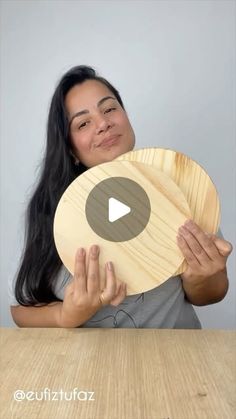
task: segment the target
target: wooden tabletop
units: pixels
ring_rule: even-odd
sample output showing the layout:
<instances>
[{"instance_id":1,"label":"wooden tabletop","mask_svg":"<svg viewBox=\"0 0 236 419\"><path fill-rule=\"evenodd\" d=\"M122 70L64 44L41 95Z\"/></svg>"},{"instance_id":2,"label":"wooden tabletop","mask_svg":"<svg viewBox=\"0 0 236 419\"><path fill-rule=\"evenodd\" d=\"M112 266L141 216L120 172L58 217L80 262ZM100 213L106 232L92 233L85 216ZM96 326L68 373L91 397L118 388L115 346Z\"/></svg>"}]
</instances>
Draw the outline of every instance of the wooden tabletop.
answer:
<instances>
[{"instance_id":1,"label":"wooden tabletop","mask_svg":"<svg viewBox=\"0 0 236 419\"><path fill-rule=\"evenodd\" d=\"M6 419L10 418L29 419L162 419L235 419L236 405L236 335L235 331L203 330L165 330L143 329L43 329L36 328L20 329L1 328L1 364L0 417ZM14 400L14 392L16 397L24 398L24 400Z\"/></svg>"}]
</instances>

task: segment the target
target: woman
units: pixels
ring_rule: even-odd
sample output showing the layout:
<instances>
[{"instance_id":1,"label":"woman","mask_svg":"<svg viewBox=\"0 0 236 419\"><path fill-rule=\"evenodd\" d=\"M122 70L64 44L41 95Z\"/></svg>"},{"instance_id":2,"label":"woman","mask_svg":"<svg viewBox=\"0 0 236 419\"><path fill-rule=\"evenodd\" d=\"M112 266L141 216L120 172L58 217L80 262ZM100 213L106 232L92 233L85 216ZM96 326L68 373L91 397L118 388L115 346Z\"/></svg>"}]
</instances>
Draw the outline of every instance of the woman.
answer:
<instances>
[{"instance_id":1,"label":"woman","mask_svg":"<svg viewBox=\"0 0 236 419\"><path fill-rule=\"evenodd\" d=\"M50 107L47 130L47 147L40 180L29 204L27 215L26 245L15 284L15 298L11 305L11 312L14 320L18 326L33 327L151 327L178 328L201 328L200 323L191 304L200 305L210 304L222 300L226 294L228 287L226 261L232 249L231 244L222 239L207 235L191 220L180 228L177 241L188 263L186 271L180 276L171 278L155 289L139 295L126 297L126 285L115 278L115 268L110 260L106 265L106 285L102 287L99 275L99 247L94 244L88 251L88 261L86 267L86 249L79 248L75 260L74 274L73 279L62 265L56 250L53 237L53 224L54 214L61 195L73 180L87 169L101 163L110 161L122 154L133 149L135 142L135 136L120 96L117 90L106 80L98 76L91 67L80 66L73 68L64 75L56 88Z\"/></svg>"}]
</instances>

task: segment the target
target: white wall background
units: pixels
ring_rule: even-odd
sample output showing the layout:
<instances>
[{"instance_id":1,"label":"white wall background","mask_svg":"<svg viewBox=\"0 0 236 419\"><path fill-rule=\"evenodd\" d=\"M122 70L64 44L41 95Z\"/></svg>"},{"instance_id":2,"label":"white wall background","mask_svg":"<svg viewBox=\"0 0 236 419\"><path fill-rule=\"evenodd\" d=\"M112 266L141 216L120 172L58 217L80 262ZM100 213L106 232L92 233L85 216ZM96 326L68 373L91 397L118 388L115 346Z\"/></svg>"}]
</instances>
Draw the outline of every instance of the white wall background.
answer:
<instances>
[{"instance_id":1,"label":"white wall background","mask_svg":"<svg viewBox=\"0 0 236 419\"><path fill-rule=\"evenodd\" d=\"M99 1L18 0L1 2L1 202L1 281L0 285L1 299L1 326L13 326L7 299L7 282L15 274L23 242L23 214L43 151L45 142L46 122L49 102L57 81L72 65L85 64L93 66L117 87L120 91L136 133L137 147L152 146L167 147L181 151L198 161L209 173L217 187L222 205L222 217L221 228L225 237L235 245L235 221L236 217L235 186L235 133L236 129L235 112L235 1L211 1L205 0L175 1ZM212 306L196 308L204 328L236 328L236 301L235 252L229 259L228 268L230 289L224 301Z\"/></svg>"}]
</instances>

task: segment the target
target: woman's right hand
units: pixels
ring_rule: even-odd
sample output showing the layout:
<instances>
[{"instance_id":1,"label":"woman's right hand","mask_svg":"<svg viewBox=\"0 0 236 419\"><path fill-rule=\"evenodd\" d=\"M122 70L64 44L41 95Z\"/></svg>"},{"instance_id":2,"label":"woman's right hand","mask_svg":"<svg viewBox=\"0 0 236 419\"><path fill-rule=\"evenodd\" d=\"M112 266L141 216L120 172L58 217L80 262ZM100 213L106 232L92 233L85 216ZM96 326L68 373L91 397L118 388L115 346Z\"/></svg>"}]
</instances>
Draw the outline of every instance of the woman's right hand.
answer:
<instances>
[{"instance_id":1,"label":"woman's right hand","mask_svg":"<svg viewBox=\"0 0 236 419\"><path fill-rule=\"evenodd\" d=\"M82 248L78 249L75 259L74 277L72 281L66 286L64 300L60 307L59 320L60 327L77 327L83 324L89 319L103 306L109 304L116 306L122 302L126 296L126 284L116 279L114 269L112 262L106 263L105 268L106 275L105 282L101 280L99 269L99 246L93 245L89 251L87 267L86 264L86 251Z\"/></svg>"}]
</instances>

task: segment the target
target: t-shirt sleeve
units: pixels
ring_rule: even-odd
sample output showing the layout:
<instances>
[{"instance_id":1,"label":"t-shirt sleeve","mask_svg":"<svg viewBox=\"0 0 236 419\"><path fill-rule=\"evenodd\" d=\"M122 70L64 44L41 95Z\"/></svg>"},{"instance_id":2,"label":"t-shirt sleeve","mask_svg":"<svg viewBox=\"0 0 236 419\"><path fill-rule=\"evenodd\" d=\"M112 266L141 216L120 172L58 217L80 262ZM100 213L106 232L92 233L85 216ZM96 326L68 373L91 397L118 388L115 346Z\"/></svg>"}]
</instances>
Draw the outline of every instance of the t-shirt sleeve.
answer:
<instances>
[{"instance_id":1,"label":"t-shirt sleeve","mask_svg":"<svg viewBox=\"0 0 236 419\"><path fill-rule=\"evenodd\" d=\"M63 264L58 274L56 284L55 282L54 292L58 299L64 300L65 287L73 280L73 277L64 265Z\"/></svg>"}]
</instances>

